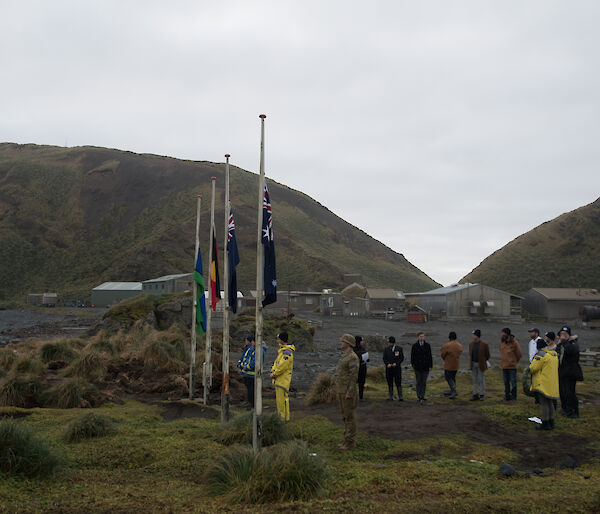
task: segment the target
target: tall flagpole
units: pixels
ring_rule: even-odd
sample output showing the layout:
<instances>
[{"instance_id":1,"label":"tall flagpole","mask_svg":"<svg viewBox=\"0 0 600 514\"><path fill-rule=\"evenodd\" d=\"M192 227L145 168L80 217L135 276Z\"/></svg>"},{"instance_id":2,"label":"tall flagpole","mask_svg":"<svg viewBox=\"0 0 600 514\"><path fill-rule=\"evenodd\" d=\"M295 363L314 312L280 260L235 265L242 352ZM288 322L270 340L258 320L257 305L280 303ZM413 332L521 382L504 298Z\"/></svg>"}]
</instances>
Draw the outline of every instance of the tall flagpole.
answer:
<instances>
[{"instance_id":1,"label":"tall flagpole","mask_svg":"<svg viewBox=\"0 0 600 514\"><path fill-rule=\"evenodd\" d=\"M212 384L211 342L212 295L212 288L209 286L208 291L209 308L207 308L206 332L205 343L205 360L203 366L203 404L208 405L209 390ZM209 282L210 284L210 275L212 270L213 250L213 236L215 200L215 183L216 177L211 177L212 188L211 195L210 237L209 242L208 268Z\"/></svg>"},{"instance_id":2,"label":"tall flagpole","mask_svg":"<svg viewBox=\"0 0 600 514\"><path fill-rule=\"evenodd\" d=\"M196 353L197 339L196 314L197 304L197 284L195 280L193 280L193 285L192 296L193 300L192 309L192 323L191 346L190 368L189 387L189 399L193 401L194 389L195 386L194 381ZM195 243L194 266L196 265L196 260L198 256L199 246L199 230L200 222L201 200L201 195L197 195L197 213L196 222Z\"/></svg>"},{"instance_id":3,"label":"tall flagpole","mask_svg":"<svg viewBox=\"0 0 600 514\"><path fill-rule=\"evenodd\" d=\"M264 122L267 115L261 114L259 117L261 121L260 167L258 195L257 247L256 296L256 300L255 319L256 323L255 342L255 407L253 413L253 448L255 452L258 452L261 446L262 438L262 390L263 368L263 352L262 348L263 340L263 309L262 302L264 294L264 247L262 244L262 229L264 186Z\"/></svg>"},{"instance_id":4,"label":"tall flagpole","mask_svg":"<svg viewBox=\"0 0 600 514\"><path fill-rule=\"evenodd\" d=\"M229 402L230 398L229 387L229 316L230 312L229 299L229 258L227 248L229 231L230 201L229 181L230 175L229 162L230 154L225 154L226 161L225 172L225 202L224 243L223 247L224 251L223 259L224 265L223 276L225 281L223 311L223 334L222 357L222 369L223 375L221 401L221 421L223 425L229 421Z\"/></svg>"}]
</instances>

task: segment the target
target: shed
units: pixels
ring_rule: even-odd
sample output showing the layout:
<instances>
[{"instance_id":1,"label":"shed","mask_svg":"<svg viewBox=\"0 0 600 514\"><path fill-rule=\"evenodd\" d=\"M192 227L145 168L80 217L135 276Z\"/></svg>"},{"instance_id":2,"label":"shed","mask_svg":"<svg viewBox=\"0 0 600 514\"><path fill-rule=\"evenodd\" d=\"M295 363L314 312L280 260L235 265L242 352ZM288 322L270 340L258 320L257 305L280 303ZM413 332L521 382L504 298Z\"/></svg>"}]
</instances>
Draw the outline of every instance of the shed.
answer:
<instances>
[{"instance_id":1,"label":"shed","mask_svg":"<svg viewBox=\"0 0 600 514\"><path fill-rule=\"evenodd\" d=\"M98 307L104 307L118 303L123 300L129 298L142 294L142 282L106 282L92 289L91 300L92 304Z\"/></svg>"},{"instance_id":2,"label":"shed","mask_svg":"<svg viewBox=\"0 0 600 514\"><path fill-rule=\"evenodd\" d=\"M367 302L366 307L371 316L380 316L389 317L390 313L404 312L405 308L405 295L401 292L386 288L366 288L365 298Z\"/></svg>"},{"instance_id":3,"label":"shed","mask_svg":"<svg viewBox=\"0 0 600 514\"><path fill-rule=\"evenodd\" d=\"M600 295L597 289L585 288L533 288L525 293L523 306L529 313L544 317L550 320L564 320L579 319L582 307L587 306L600 306Z\"/></svg>"},{"instance_id":4,"label":"shed","mask_svg":"<svg viewBox=\"0 0 600 514\"><path fill-rule=\"evenodd\" d=\"M192 289L193 285L193 273L187 273L185 274L176 274L163 276L148 280L142 282L142 292L148 294L170 294L184 292Z\"/></svg>"},{"instance_id":5,"label":"shed","mask_svg":"<svg viewBox=\"0 0 600 514\"><path fill-rule=\"evenodd\" d=\"M467 284L456 284L420 293L406 293L406 300L418 306L430 315L448 318L501 318L520 317L522 298L517 295L480 284L465 283Z\"/></svg>"}]
</instances>

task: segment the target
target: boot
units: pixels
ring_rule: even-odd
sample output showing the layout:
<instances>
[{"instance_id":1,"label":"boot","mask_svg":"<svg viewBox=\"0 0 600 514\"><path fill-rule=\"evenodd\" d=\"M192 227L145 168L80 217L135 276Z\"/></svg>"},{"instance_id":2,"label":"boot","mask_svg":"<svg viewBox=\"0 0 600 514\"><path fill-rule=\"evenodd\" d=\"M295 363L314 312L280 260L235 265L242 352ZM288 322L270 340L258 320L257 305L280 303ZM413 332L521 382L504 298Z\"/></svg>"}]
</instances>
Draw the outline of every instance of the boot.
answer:
<instances>
[{"instance_id":1,"label":"boot","mask_svg":"<svg viewBox=\"0 0 600 514\"><path fill-rule=\"evenodd\" d=\"M554 419L550 419L549 422L550 430L553 430L555 427L555 421Z\"/></svg>"},{"instance_id":2,"label":"boot","mask_svg":"<svg viewBox=\"0 0 600 514\"><path fill-rule=\"evenodd\" d=\"M470 400L471 401L478 401L479 399L479 395L477 394L473 394Z\"/></svg>"},{"instance_id":3,"label":"boot","mask_svg":"<svg viewBox=\"0 0 600 514\"><path fill-rule=\"evenodd\" d=\"M446 390L443 392L444 396L448 396L448 397L452 395L452 390Z\"/></svg>"},{"instance_id":4,"label":"boot","mask_svg":"<svg viewBox=\"0 0 600 514\"><path fill-rule=\"evenodd\" d=\"M397 389L398 395L398 399L399 401L403 401L403 396L401 387L398 387Z\"/></svg>"},{"instance_id":5,"label":"boot","mask_svg":"<svg viewBox=\"0 0 600 514\"><path fill-rule=\"evenodd\" d=\"M542 420L542 423L540 424L536 424L535 429L538 430L547 430L547 427L548 423L546 420Z\"/></svg>"},{"instance_id":6,"label":"boot","mask_svg":"<svg viewBox=\"0 0 600 514\"><path fill-rule=\"evenodd\" d=\"M387 400L389 401L393 401L393 393L391 389L389 392L389 395Z\"/></svg>"},{"instance_id":7,"label":"boot","mask_svg":"<svg viewBox=\"0 0 600 514\"><path fill-rule=\"evenodd\" d=\"M458 396L457 393L456 389L452 389L449 395L449 399L454 399Z\"/></svg>"}]
</instances>

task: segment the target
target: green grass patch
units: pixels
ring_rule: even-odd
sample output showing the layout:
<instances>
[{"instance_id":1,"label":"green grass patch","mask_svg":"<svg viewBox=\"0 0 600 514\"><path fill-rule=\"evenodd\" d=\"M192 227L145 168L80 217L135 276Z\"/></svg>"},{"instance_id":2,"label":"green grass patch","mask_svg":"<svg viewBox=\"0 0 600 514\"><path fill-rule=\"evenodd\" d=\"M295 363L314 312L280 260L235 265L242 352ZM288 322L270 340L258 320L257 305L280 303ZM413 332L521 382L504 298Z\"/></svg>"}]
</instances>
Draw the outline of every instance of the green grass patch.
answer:
<instances>
[{"instance_id":1,"label":"green grass patch","mask_svg":"<svg viewBox=\"0 0 600 514\"><path fill-rule=\"evenodd\" d=\"M253 425L252 427L253 417L252 413L244 413L236 416L230 421L218 429L215 439L222 444L226 445L241 444L252 444ZM262 446L268 446L277 444L286 440L290 437L287 427L278 414L275 412L270 414L262 416Z\"/></svg>"},{"instance_id":2,"label":"green grass patch","mask_svg":"<svg viewBox=\"0 0 600 514\"><path fill-rule=\"evenodd\" d=\"M115 430L114 424L112 420L106 416L95 412L91 412L71 422L68 426L63 437L65 441L71 443L93 438L101 437L113 434Z\"/></svg>"},{"instance_id":3,"label":"green grass patch","mask_svg":"<svg viewBox=\"0 0 600 514\"><path fill-rule=\"evenodd\" d=\"M42 396L42 401L45 407L55 407L61 409L98 407L103 401L103 397L95 386L79 378L68 379L44 392Z\"/></svg>"}]
</instances>

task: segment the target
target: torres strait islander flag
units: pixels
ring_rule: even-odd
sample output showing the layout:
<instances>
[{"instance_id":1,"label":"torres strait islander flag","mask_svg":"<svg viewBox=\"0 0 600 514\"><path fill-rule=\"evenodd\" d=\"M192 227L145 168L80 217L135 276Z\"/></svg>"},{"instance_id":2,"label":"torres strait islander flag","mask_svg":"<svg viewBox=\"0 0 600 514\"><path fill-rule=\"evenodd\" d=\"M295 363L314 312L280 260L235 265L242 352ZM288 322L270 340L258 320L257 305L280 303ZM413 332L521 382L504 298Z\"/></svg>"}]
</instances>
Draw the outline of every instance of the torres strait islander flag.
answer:
<instances>
[{"instance_id":1,"label":"torres strait islander flag","mask_svg":"<svg viewBox=\"0 0 600 514\"><path fill-rule=\"evenodd\" d=\"M196 326L197 332L201 337L206 331L206 319L205 292L205 286L203 273L202 260L200 249L200 247L198 247L197 257L193 277L196 284Z\"/></svg>"},{"instance_id":2,"label":"torres strait islander flag","mask_svg":"<svg viewBox=\"0 0 600 514\"><path fill-rule=\"evenodd\" d=\"M212 231L212 238L213 242L212 247L212 261L210 264L210 278L211 298L211 302L212 310L215 311L216 309L217 303L221 300L220 295L220 282L218 270L218 251L215 234L215 228L213 224Z\"/></svg>"}]
</instances>

